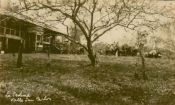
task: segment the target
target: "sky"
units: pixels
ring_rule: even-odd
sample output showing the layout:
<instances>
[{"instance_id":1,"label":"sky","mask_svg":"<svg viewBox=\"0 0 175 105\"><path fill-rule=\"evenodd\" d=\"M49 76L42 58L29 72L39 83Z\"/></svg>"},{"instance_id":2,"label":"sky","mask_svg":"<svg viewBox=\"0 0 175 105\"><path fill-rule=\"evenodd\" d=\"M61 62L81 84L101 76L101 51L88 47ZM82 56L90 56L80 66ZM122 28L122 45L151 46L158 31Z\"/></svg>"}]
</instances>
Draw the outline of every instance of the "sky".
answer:
<instances>
[{"instance_id":1,"label":"sky","mask_svg":"<svg viewBox=\"0 0 175 105\"><path fill-rule=\"evenodd\" d=\"M119 42L120 45L127 43L127 44L134 45L136 40L137 33L127 29L127 30L121 27L117 27L108 32L100 38L98 39L96 43L101 42L108 43L110 44L115 42ZM173 10L174 8L174 12L175 14L175 0L165 0L167 1L162 0L158 0L156 3L157 7L160 8L164 8L166 5L166 9L168 7L172 7L170 8L174 7ZM65 32L65 29L64 28L60 28L60 27L59 25L56 25L59 29L61 32ZM158 33L160 32L156 32L153 34ZM162 20L164 20L163 17Z\"/></svg>"},{"instance_id":2,"label":"sky","mask_svg":"<svg viewBox=\"0 0 175 105\"><path fill-rule=\"evenodd\" d=\"M134 44L130 42L133 41L133 43L136 39L135 36L136 36L135 34L137 33L128 30L128 31L123 30L125 29L120 28L116 28L112 30L105 35L101 37L98 41L108 43L119 42L121 44L125 43L132 44ZM157 2L157 5L162 8L162 7L166 6L170 7L174 7L174 14L175 12L175 0L167 0L163 1L165 0L161 0Z\"/></svg>"},{"instance_id":3,"label":"sky","mask_svg":"<svg viewBox=\"0 0 175 105\"><path fill-rule=\"evenodd\" d=\"M136 33L131 31L132 30L126 30L120 27L116 27L118 28L115 28L112 30L108 32L98 40L98 42L111 43L115 42L119 42L119 44L125 44L123 43L133 44L134 41L135 43L136 37ZM175 0L158 0L156 3L157 6L161 8L164 8L165 6L170 7L174 7L173 10L174 8L174 12L175 14ZM62 32L66 31L62 28L58 26L60 25L56 25L56 24L55 22L55 26L59 27L59 31ZM4 2L7 0L0 0L0 2ZM16 0L12 0L13 2Z\"/></svg>"},{"instance_id":4,"label":"sky","mask_svg":"<svg viewBox=\"0 0 175 105\"><path fill-rule=\"evenodd\" d=\"M108 43L110 44L115 42L119 42L120 45L121 43L121 45L126 43L132 45L134 45L136 40L136 32L134 32L130 30L127 29L127 30L121 27L117 27L108 32L100 38L98 40L96 43L101 42ZM170 7L172 7L170 8L175 7L175 0L166 1L162 0L161 0L157 2L156 1L156 5L161 8L164 8L164 6ZM59 28L61 32L64 32L65 31L64 28ZM58 24L57 27L60 27ZM163 18L162 19L163 21Z\"/></svg>"}]
</instances>

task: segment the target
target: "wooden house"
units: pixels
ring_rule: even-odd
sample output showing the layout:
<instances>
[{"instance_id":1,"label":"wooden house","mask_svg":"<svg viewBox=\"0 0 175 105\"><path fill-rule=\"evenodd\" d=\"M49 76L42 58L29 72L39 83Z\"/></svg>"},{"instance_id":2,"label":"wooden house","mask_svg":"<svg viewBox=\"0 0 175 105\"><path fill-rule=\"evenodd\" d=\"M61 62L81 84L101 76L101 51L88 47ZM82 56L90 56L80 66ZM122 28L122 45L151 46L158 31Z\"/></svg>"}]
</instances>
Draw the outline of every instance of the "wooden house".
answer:
<instances>
[{"instance_id":1,"label":"wooden house","mask_svg":"<svg viewBox=\"0 0 175 105\"><path fill-rule=\"evenodd\" d=\"M60 36L62 34L59 32L53 31L53 28L43 23L38 22L33 20L28 17L10 12L8 11L0 10L0 51L11 52L17 52L20 42L23 41L23 44L24 52L37 52L47 50L47 47L51 45L52 45L52 48L56 42L55 43L56 36Z\"/></svg>"}]
</instances>

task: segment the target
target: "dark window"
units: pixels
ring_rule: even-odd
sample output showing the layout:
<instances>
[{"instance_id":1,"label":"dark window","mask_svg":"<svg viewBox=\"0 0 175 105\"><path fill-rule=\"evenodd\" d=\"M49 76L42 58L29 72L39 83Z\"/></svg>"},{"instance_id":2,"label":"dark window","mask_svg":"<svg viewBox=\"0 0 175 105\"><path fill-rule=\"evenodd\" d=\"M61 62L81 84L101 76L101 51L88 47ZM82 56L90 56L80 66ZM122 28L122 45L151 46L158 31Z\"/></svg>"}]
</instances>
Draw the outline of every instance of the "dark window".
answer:
<instances>
[{"instance_id":1,"label":"dark window","mask_svg":"<svg viewBox=\"0 0 175 105\"><path fill-rule=\"evenodd\" d=\"M4 28L2 27L0 27L0 34L4 34Z\"/></svg>"},{"instance_id":2,"label":"dark window","mask_svg":"<svg viewBox=\"0 0 175 105\"><path fill-rule=\"evenodd\" d=\"M10 34L10 29L8 27L6 30L6 34Z\"/></svg>"}]
</instances>

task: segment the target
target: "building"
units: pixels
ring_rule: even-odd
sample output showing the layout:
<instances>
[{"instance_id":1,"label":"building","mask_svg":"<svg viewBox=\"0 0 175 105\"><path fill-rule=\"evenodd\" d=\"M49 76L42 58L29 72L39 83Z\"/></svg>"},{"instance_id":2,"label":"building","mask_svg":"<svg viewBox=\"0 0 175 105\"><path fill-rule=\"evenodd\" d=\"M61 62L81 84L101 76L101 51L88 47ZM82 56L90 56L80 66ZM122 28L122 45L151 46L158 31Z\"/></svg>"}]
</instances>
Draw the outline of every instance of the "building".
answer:
<instances>
[{"instance_id":1,"label":"building","mask_svg":"<svg viewBox=\"0 0 175 105\"><path fill-rule=\"evenodd\" d=\"M10 52L17 52L20 42L23 41L23 51L26 52L36 52L48 50L49 45L51 48L51 50L61 50L56 47L57 45L56 44L62 43L65 39L60 36L62 34L56 31L53 31L53 27L50 26L44 23L39 22L32 19L26 16L12 12L9 11L13 10L12 2L9 0L0 0L0 51L7 53ZM62 39L58 41L60 42L59 43L55 42L59 39ZM59 38L55 38L58 36L59 36Z\"/></svg>"},{"instance_id":2,"label":"building","mask_svg":"<svg viewBox=\"0 0 175 105\"><path fill-rule=\"evenodd\" d=\"M16 8L13 4L12 0L0 0L0 51L6 52L4 53L13 52L17 52L20 42L23 41L24 45L24 52L37 52L44 51L48 50L48 46L50 46L52 51L58 53L71 53L70 49L71 50L76 50L79 48L73 43L72 43L65 38L60 35L63 33L58 32L57 29L51 26L44 23L45 22L40 22L23 15L12 12L9 12L13 10L13 11L17 10L14 8ZM79 41L79 35L74 35L75 34L79 34L76 32L72 36L75 40Z\"/></svg>"},{"instance_id":3,"label":"building","mask_svg":"<svg viewBox=\"0 0 175 105\"><path fill-rule=\"evenodd\" d=\"M47 47L51 45L52 45L52 50L55 43L56 44L55 39L56 41L56 37L61 35L61 33L54 31L53 32L53 28L43 23L38 22L33 20L28 17L10 12L2 9L0 11L0 51L9 52L17 52L18 50L19 45L21 41L25 41L23 43L24 48L24 52L35 52L47 50ZM61 41L62 42L64 40L61 40ZM61 38L63 39L65 38Z\"/></svg>"}]
</instances>

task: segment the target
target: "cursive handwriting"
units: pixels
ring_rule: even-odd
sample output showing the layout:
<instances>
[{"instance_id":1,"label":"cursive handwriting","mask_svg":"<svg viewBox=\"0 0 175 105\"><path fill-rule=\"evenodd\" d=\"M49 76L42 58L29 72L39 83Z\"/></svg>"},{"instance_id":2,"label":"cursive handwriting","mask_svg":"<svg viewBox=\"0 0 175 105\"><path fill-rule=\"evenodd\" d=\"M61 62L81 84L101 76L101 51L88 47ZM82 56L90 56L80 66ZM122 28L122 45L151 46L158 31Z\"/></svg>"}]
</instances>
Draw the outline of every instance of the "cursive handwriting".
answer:
<instances>
[{"instance_id":1,"label":"cursive handwriting","mask_svg":"<svg viewBox=\"0 0 175 105\"><path fill-rule=\"evenodd\" d=\"M38 97L36 97L36 100L39 101L51 101L51 98L49 98L46 96L42 97L44 98Z\"/></svg>"},{"instance_id":2,"label":"cursive handwriting","mask_svg":"<svg viewBox=\"0 0 175 105\"><path fill-rule=\"evenodd\" d=\"M51 101L52 99L46 96L42 97L37 96L35 99L35 97L31 97L31 95L29 94L25 94L21 92L19 93L13 92L11 95L10 92L7 92L5 96L6 98L10 99L11 102L17 102L22 103L27 102L31 102L38 101L36 102L47 101Z\"/></svg>"},{"instance_id":3,"label":"cursive handwriting","mask_svg":"<svg viewBox=\"0 0 175 105\"><path fill-rule=\"evenodd\" d=\"M24 98L28 98L32 96L29 94L25 94L21 92L19 93L13 92L11 95L10 92L7 92L5 96L7 98L17 97Z\"/></svg>"}]
</instances>

